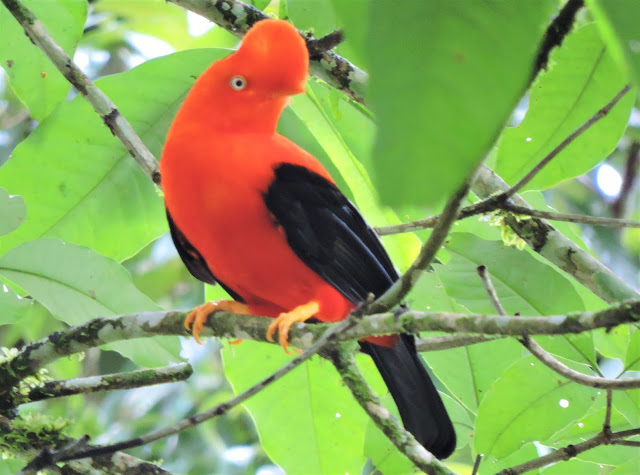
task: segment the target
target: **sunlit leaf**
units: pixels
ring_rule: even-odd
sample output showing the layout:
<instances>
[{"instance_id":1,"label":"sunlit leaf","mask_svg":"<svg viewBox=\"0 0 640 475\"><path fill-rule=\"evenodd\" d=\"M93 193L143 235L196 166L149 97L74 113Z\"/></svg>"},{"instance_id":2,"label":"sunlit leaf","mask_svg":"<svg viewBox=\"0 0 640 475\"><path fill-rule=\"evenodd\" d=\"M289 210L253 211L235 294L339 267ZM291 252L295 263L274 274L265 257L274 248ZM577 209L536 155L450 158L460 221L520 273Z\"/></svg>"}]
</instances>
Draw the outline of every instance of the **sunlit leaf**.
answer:
<instances>
[{"instance_id":1,"label":"sunlit leaf","mask_svg":"<svg viewBox=\"0 0 640 475\"><path fill-rule=\"evenodd\" d=\"M395 2L372 2L368 38L368 54L371 74L369 92L370 105L377 114L379 128L374 154L376 184L384 203L432 205L450 196L485 156L527 86L538 44L550 17L553 2L545 0L533 2L506 2L493 0L481 2L424 0L399 9Z\"/></svg>"},{"instance_id":2,"label":"sunlit leaf","mask_svg":"<svg viewBox=\"0 0 640 475\"><path fill-rule=\"evenodd\" d=\"M39 48L25 34L22 28L8 10L3 7L0 11L0 29L2 36L0 43L0 65L6 70L12 88L29 109L32 116L39 120L45 118L58 104L64 100L70 88L68 82ZM25 4L41 22L56 42L71 57L76 45L82 35L87 13L87 0L22 0Z\"/></svg>"},{"instance_id":3,"label":"sunlit leaf","mask_svg":"<svg viewBox=\"0 0 640 475\"><path fill-rule=\"evenodd\" d=\"M18 195L11 195L4 189L0 187L0 235L9 233L16 229L24 221L26 214L26 209L23 198Z\"/></svg>"},{"instance_id":4,"label":"sunlit leaf","mask_svg":"<svg viewBox=\"0 0 640 475\"><path fill-rule=\"evenodd\" d=\"M43 305L57 318L70 325L77 325L95 318L144 311L159 310L156 304L135 288L127 271L119 263L100 255L90 249L51 239L44 239L25 243L13 249L0 258L0 274L26 291L37 301ZM179 346L178 339L174 337L157 337L141 343L137 341L113 343L107 346L134 360L138 365L155 366L178 360Z\"/></svg>"},{"instance_id":5,"label":"sunlit leaf","mask_svg":"<svg viewBox=\"0 0 640 475\"><path fill-rule=\"evenodd\" d=\"M522 177L568 136L609 102L629 80L621 72L603 42L595 25L590 24L576 30L565 39L562 46L551 52L549 70L540 74L532 86L527 114L520 125L505 130L500 140L495 170L508 183L513 184ZM583 174L607 157L615 147L625 128L634 98L633 93L627 93L609 113L565 148L526 186L530 189L545 189L567 179Z\"/></svg>"},{"instance_id":6,"label":"sunlit leaf","mask_svg":"<svg viewBox=\"0 0 640 475\"><path fill-rule=\"evenodd\" d=\"M162 200L153 184L82 97L78 97L59 108L15 149L10 160L0 170L0 184L23 196L29 215L16 231L0 239L0 254L20 243L42 237L56 237L76 244L88 246L106 256L119 260L129 257L167 229ZM159 158L168 127L178 107L197 76L214 60L228 54L219 50L193 50L156 59L127 72L103 78L96 83L119 107L152 152Z\"/></svg>"},{"instance_id":7,"label":"sunlit leaf","mask_svg":"<svg viewBox=\"0 0 640 475\"><path fill-rule=\"evenodd\" d=\"M595 390L569 382L552 371L534 358L530 356L522 359L511 366L493 386L480 405L476 421L475 442L476 453L491 454L500 459L516 451L525 441L544 440L583 414L593 403L592 398L595 394Z\"/></svg>"},{"instance_id":8,"label":"sunlit leaf","mask_svg":"<svg viewBox=\"0 0 640 475\"><path fill-rule=\"evenodd\" d=\"M624 68L635 82L636 86L640 86L640 30L637 26L637 21L640 16L640 3L634 0L587 0L587 3L608 46Z\"/></svg>"}]
</instances>

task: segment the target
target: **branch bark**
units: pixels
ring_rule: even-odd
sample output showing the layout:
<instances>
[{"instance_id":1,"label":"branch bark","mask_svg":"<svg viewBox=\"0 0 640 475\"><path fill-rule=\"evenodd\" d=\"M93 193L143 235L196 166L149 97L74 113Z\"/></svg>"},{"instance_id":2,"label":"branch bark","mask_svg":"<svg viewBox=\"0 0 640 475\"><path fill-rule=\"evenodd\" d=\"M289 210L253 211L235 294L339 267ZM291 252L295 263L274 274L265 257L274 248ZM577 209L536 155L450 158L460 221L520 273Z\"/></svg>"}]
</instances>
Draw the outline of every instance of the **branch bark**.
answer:
<instances>
[{"instance_id":1,"label":"branch bark","mask_svg":"<svg viewBox=\"0 0 640 475\"><path fill-rule=\"evenodd\" d=\"M417 442L414 438L382 404L380 400L367 383L357 365L353 353L353 349L342 345L322 354L333 363L344 382L352 393L356 400L378 427L397 448L404 454L421 470L431 475L453 474L453 472Z\"/></svg>"}]
</instances>

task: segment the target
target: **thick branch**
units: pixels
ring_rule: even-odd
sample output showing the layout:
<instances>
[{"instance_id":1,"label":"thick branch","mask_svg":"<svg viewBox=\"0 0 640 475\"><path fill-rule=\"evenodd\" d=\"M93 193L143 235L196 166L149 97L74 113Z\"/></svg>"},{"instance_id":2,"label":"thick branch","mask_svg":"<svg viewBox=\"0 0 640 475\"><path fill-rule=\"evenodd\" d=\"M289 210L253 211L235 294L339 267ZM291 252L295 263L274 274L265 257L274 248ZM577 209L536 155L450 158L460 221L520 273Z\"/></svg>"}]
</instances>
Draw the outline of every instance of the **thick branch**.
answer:
<instances>
[{"instance_id":1,"label":"thick branch","mask_svg":"<svg viewBox=\"0 0 640 475\"><path fill-rule=\"evenodd\" d=\"M536 252L572 276L586 287L604 300L610 303L619 302L626 299L638 298L640 294L628 285L601 263L573 242L567 238L547 222L538 218L520 220L513 216L506 216L505 223L510 227ZM479 197L484 198L507 191L509 187L500 177L488 168L483 166L479 171L471 188ZM510 197L514 204L526 208L530 208L527 202L517 194Z\"/></svg>"},{"instance_id":2,"label":"thick branch","mask_svg":"<svg viewBox=\"0 0 640 475\"><path fill-rule=\"evenodd\" d=\"M356 400L378 427L397 448L405 455L419 468L429 474L453 474L448 468L417 442L413 436L405 430L395 417L383 406L380 400L367 383L360 371L353 355L353 348L343 348L339 347L323 353L334 365L340 374L342 379L352 393Z\"/></svg>"},{"instance_id":3,"label":"thick branch","mask_svg":"<svg viewBox=\"0 0 640 475\"><path fill-rule=\"evenodd\" d=\"M158 162L140 139L126 119L122 116L114 104L101 90L97 88L47 32L44 26L20 0L1 0L6 7L21 25L29 38L36 45L46 54L52 63L89 103L100 116L106 125L111 131L124 145L129 153L138 163L145 172L158 185L160 181L160 176L158 170Z\"/></svg>"},{"instance_id":4,"label":"thick branch","mask_svg":"<svg viewBox=\"0 0 640 475\"><path fill-rule=\"evenodd\" d=\"M364 103L364 91L368 77L367 73L358 68L347 60L330 51L320 51L313 38L301 33L312 47L310 49L311 57L310 70L313 75L341 91L357 102ZM236 0L167 0L170 2L203 16L238 37L242 37L253 24L259 21L270 17L254 7Z\"/></svg>"},{"instance_id":5,"label":"thick branch","mask_svg":"<svg viewBox=\"0 0 640 475\"><path fill-rule=\"evenodd\" d=\"M561 334L578 333L599 328L609 329L621 324L640 322L640 301L634 299L597 312L577 312L566 315L518 317L451 313L428 313L405 309L363 317L351 328L339 334L338 340L360 339L369 336L396 333L418 333L422 331L442 331L452 333L467 333L516 336L542 334ZM188 335L182 324L186 314L182 312L151 312L107 318L98 318L77 327L70 328L28 345L14 358L0 364L0 394L5 394L22 379L57 358L115 341L163 335ZM214 335L225 338L242 338L266 342L266 331L272 320L267 318L217 312L209 321L202 335ZM290 345L301 348L308 348L332 325L324 324L294 324L290 333Z\"/></svg>"},{"instance_id":6,"label":"thick branch","mask_svg":"<svg viewBox=\"0 0 640 475\"><path fill-rule=\"evenodd\" d=\"M303 353L263 380L225 402L219 404L208 410L177 422L170 426L153 431L141 437L109 445L77 451L59 458L61 461L81 459L88 457L92 457L141 446L178 433L208 420L225 414L234 407L242 403L250 397L259 392L288 373L335 340L339 334L355 324L356 318L352 316L347 319L327 329L321 337Z\"/></svg>"},{"instance_id":7,"label":"thick branch","mask_svg":"<svg viewBox=\"0 0 640 475\"><path fill-rule=\"evenodd\" d=\"M561 45L564 39L571 30L574 23L577 12L584 6L584 0L569 0L551 23L546 32L537 57L532 77L535 77L542 69L546 69L550 52L556 47Z\"/></svg>"},{"instance_id":8,"label":"thick branch","mask_svg":"<svg viewBox=\"0 0 640 475\"><path fill-rule=\"evenodd\" d=\"M194 369L187 363L180 363L168 367L153 369L146 369L124 373L95 376L66 380L45 382L42 386L33 389L25 396L19 399L20 404L42 400L79 394L86 394L95 392L135 388L187 380L192 374Z\"/></svg>"}]
</instances>

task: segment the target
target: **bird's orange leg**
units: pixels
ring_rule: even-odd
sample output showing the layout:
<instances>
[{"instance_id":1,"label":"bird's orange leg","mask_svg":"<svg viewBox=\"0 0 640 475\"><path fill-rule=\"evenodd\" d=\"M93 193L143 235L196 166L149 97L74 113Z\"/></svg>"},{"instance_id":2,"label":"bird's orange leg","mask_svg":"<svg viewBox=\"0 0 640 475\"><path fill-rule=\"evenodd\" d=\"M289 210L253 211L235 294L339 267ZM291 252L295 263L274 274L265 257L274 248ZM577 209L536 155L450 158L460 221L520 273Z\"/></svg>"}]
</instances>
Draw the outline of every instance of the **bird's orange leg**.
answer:
<instances>
[{"instance_id":1,"label":"bird's orange leg","mask_svg":"<svg viewBox=\"0 0 640 475\"><path fill-rule=\"evenodd\" d=\"M267 331L267 339L273 342L273 336L276 330L278 330L279 336L279 342L287 354L289 354L288 348L288 336L290 328L295 322L304 322L318 313L319 309L319 303L315 301L311 301L302 305L301 305L290 311L285 313L281 313L270 325Z\"/></svg>"},{"instance_id":2,"label":"bird's orange leg","mask_svg":"<svg viewBox=\"0 0 640 475\"><path fill-rule=\"evenodd\" d=\"M249 314L249 309L247 305L240 302L228 300L219 300L221 301L207 302L197 307L189 313L185 320L184 325L187 330L192 332L194 338L198 344L202 344L199 338L199 334L202 330L209 317L213 312L222 311L244 314Z\"/></svg>"}]
</instances>

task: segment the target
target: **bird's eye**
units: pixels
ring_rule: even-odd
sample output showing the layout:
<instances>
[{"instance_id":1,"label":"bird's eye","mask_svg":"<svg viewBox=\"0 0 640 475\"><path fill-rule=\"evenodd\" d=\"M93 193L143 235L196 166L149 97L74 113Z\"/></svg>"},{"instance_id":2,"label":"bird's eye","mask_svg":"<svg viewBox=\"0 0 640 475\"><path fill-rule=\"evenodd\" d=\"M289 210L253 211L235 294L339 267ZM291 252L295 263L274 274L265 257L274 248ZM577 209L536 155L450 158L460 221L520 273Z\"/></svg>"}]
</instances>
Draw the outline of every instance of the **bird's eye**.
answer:
<instances>
[{"instance_id":1,"label":"bird's eye","mask_svg":"<svg viewBox=\"0 0 640 475\"><path fill-rule=\"evenodd\" d=\"M231 79L230 84L230 85L234 90L239 91L245 88L246 84L246 81L244 77L240 76L236 76Z\"/></svg>"}]
</instances>

